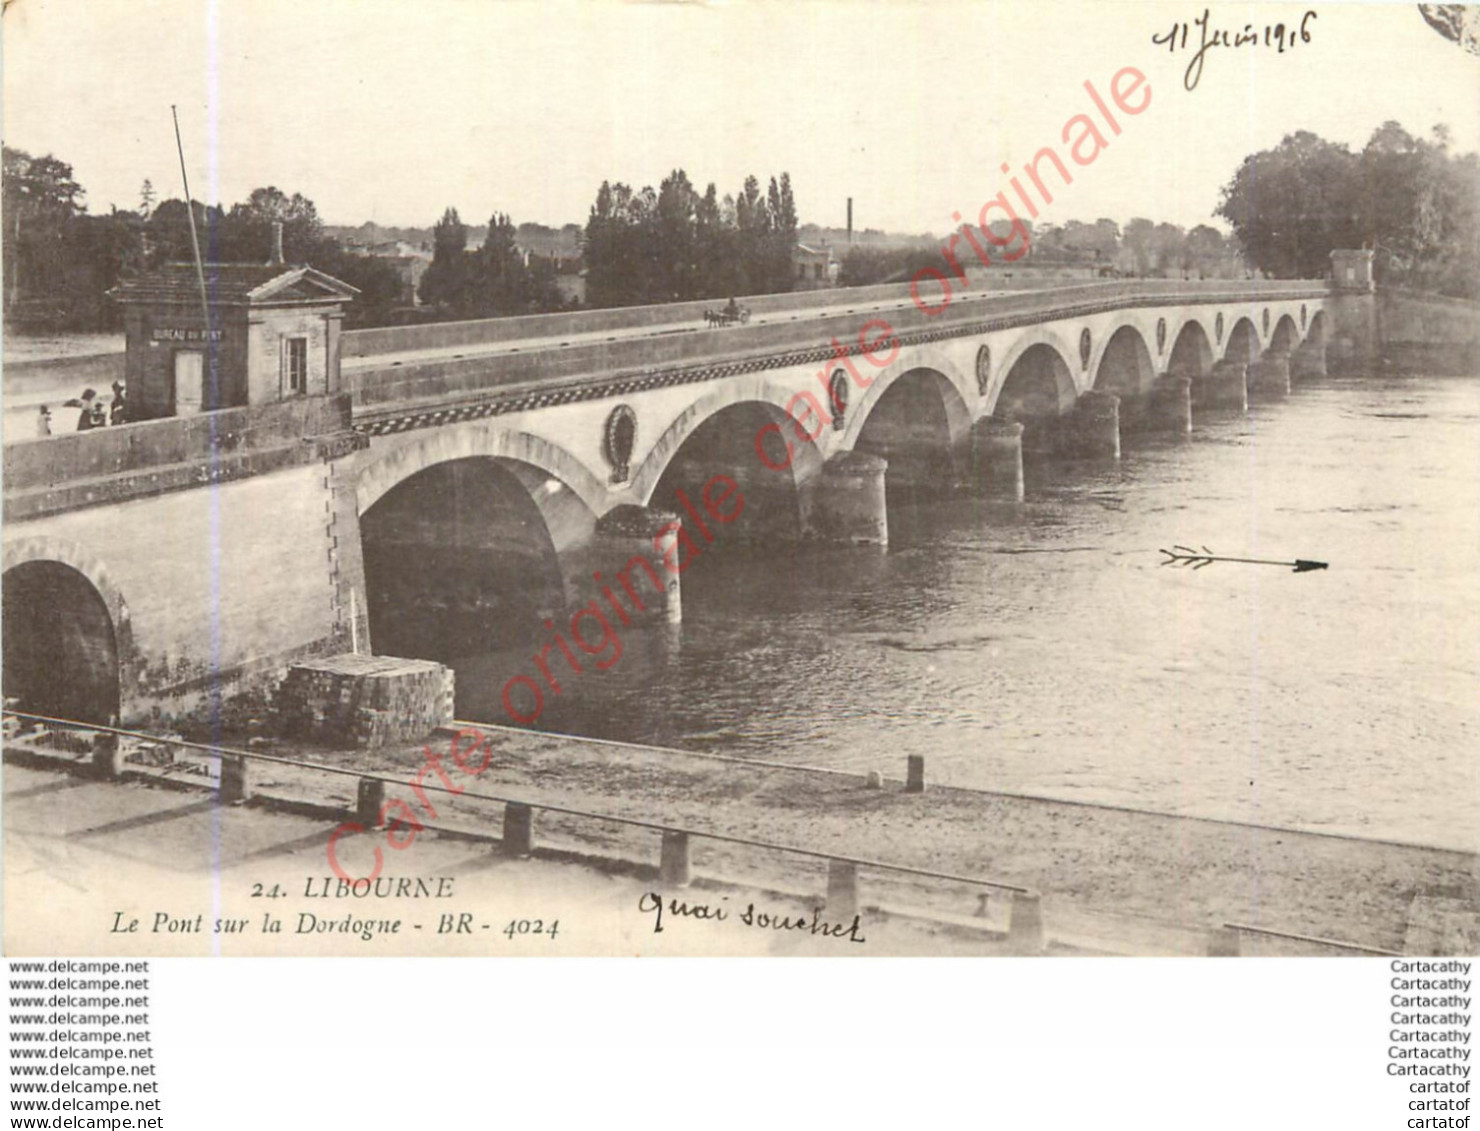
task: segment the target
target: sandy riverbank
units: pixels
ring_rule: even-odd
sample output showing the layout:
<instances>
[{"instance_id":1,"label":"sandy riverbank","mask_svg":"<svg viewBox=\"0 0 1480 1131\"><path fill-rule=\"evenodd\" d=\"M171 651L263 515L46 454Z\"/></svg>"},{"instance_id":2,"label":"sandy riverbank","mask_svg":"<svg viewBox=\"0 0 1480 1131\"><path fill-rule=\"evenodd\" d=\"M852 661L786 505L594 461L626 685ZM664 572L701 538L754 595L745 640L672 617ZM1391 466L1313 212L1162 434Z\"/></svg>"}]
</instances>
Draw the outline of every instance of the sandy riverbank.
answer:
<instances>
[{"instance_id":1,"label":"sandy riverbank","mask_svg":"<svg viewBox=\"0 0 1480 1131\"><path fill-rule=\"evenodd\" d=\"M896 781L872 790L857 776L786 767L759 766L680 752L494 729L492 764L474 780L453 768L454 780L473 791L1013 884L1042 891L1046 917L1099 929L1123 919L1126 934L1146 936L1145 953L1182 949L1213 926L1232 922L1395 950L1402 949L1415 896L1477 895L1476 854L945 788L907 795ZM823 891L825 863L752 848L699 841L693 853L697 873L766 881L786 890ZM537 836L569 847L650 863L657 861L658 837L651 831L541 812ZM980 889L865 870L861 879L863 899L968 917L981 911ZM273 753L412 780L423 761L421 747L349 753L275 745ZM270 793L353 805L355 780L272 766L262 767L254 788ZM461 797L436 823L497 832L502 807ZM409 787L388 791L416 803ZM1006 913L994 899L992 915Z\"/></svg>"}]
</instances>

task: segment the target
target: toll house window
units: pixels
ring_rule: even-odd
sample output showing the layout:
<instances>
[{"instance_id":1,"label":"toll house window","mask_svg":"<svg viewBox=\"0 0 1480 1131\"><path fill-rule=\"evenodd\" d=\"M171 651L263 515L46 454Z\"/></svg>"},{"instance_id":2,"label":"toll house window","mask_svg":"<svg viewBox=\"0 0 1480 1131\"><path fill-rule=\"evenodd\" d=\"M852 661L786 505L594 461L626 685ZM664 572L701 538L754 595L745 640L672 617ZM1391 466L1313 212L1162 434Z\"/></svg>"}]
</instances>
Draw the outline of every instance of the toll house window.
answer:
<instances>
[{"instance_id":1,"label":"toll house window","mask_svg":"<svg viewBox=\"0 0 1480 1131\"><path fill-rule=\"evenodd\" d=\"M286 395L298 395L307 393L308 363L308 343L305 337L295 337L286 339L284 385Z\"/></svg>"}]
</instances>

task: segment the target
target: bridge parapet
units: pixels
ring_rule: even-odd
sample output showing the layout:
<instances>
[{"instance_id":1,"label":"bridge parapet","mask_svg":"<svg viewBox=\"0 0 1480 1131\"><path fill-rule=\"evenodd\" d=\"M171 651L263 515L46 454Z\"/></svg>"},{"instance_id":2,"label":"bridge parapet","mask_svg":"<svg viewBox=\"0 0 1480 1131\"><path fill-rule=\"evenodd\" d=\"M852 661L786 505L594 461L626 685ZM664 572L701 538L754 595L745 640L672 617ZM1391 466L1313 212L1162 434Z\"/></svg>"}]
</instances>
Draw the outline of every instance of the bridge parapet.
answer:
<instances>
[{"instance_id":1,"label":"bridge parapet","mask_svg":"<svg viewBox=\"0 0 1480 1131\"><path fill-rule=\"evenodd\" d=\"M351 402L346 394L333 394L148 421L12 443L4 447L5 484L4 519L10 522L264 473L342 454L360 444L351 430Z\"/></svg>"},{"instance_id":2,"label":"bridge parapet","mask_svg":"<svg viewBox=\"0 0 1480 1131\"><path fill-rule=\"evenodd\" d=\"M473 349L513 341L540 338L560 339L577 335L665 325L702 322L705 311L716 307L716 299L573 312L483 319L348 331L342 337L342 357L347 360L464 346ZM1281 288L1286 282L1219 280L1137 280L1089 283L1065 288L1060 280L1013 280L1010 273L969 271L967 284L952 276L951 283L960 303L968 291L974 299L1001 301L1011 298L1032 300L1037 295L1087 289L1174 287L1184 294L1189 287L1228 290L1231 285ZM745 305L755 315L793 313L802 321L819 307L860 307L892 302L913 305L912 283L894 283L860 287L746 296ZM1260 297L1271 297L1272 291L1263 290Z\"/></svg>"},{"instance_id":3,"label":"bridge parapet","mask_svg":"<svg viewBox=\"0 0 1480 1131\"><path fill-rule=\"evenodd\" d=\"M829 312L812 318L730 328L726 330L624 338L593 344L556 345L515 352L420 362L409 358L381 368L363 367L344 375L344 387L354 395L356 426L372 432L399 429L415 413L432 414L424 423L443 423L436 413L452 413L448 420L489 413L501 402L508 410L535 408L792 365L823 364L839 355L834 340L852 356L862 352L861 336L873 340L892 331L904 346L1126 308L1250 302L1326 297L1327 285L1322 281L1134 280L1010 294L979 294L956 299L933 316L909 300L885 311Z\"/></svg>"},{"instance_id":4,"label":"bridge parapet","mask_svg":"<svg viewBox=\"0 0 1480 1131\"><path fill-rule=\"evenodd\" d=\"M714 299L558 313L482 319L349 331L342 336L342 356L346 359L365 359L380 355L459 346L477 347L532 338L558 339L575 335L688 322L702 323L705 311L721 305ZM876 286L745 296L745 306L755 314L795 311L800 314L824 305L871 304L890 300L909 301L909 284L884 284Z\"/></svg>"}]
</instances>

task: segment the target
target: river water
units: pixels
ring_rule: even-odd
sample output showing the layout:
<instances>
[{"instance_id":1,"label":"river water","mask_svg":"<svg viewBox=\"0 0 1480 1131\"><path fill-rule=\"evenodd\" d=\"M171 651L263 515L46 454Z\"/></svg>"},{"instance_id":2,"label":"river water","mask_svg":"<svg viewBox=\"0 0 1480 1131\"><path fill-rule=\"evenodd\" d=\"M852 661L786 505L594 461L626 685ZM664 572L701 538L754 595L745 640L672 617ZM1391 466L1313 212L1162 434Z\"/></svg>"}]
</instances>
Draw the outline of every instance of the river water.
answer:
<instances>
[{"instance_id":1,"label":"river water","mask_svg":"<svg viewBox=\"0 0 1480 1131\"><path fill-rule=\"evenodd\" d=\"M1469 848L1480 848L1480 380L1385 377L1304 381L1287 401L1254 404L1247 416L1200 417L1191 440L1129 441L1120 464L1029 466L1027 503L1002 505L964 496L891 512L890 550L710 551L684 575L684 624L671 630L622 630L622 656L605 671L562 678L562 695L549 696L538 729L902 777L907 754L924 754L931 782ZM456 661L460 717L508 724L498 690L513 671L533 672L529 649ZM1325 573L1221 563L1196 571L1161 567L1158 548L1175 542L1245 557L1324 559Z\"/></svg>"}]
</instances>

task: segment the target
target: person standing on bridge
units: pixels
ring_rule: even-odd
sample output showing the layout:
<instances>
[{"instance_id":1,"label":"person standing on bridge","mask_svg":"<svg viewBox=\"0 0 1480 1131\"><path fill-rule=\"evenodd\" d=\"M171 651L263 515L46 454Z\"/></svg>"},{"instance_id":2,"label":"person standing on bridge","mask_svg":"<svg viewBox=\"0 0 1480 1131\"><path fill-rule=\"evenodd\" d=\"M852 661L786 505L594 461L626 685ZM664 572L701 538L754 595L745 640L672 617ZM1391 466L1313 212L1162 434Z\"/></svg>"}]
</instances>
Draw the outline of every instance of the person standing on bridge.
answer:
<instances>
[{"instance_id":1,"label":"person standing on bridge","mask_svg":"<svg viewBox=\"0 0 1480 1131\"><path fill-rule=\"evenodd\" d=\"M124 423L126 419L126 402L125 387L121 381L114 381L112 385L113 398L109 408L108 424L115 425Z\"/></svg>"},{"instance_id":2,"label":"person standing on bridge","mask_svg":"<svg viewBox=\"0 0 1480 1131\"><path fill-rule=\"evenodd\" d=\"M78 407L80 411L76 427L77 432L89 430L97 426L98 422L95 418L94 413L96 394L92 388L86 388L80 399L76 399L65 402L68 407Z\"/></svg>"},{"instance_id":3,"label":"person standing on bridge","mask_svg":"<svg viewBox=\"0 0 1480 1131\"><path fill-rule=\"evenodd\" d=\"M51 420L51 412L47 404L41 404L39 408L36 429L37 427L36 437L48 437L52 435Z\"/></svg>"}]
</instances>

